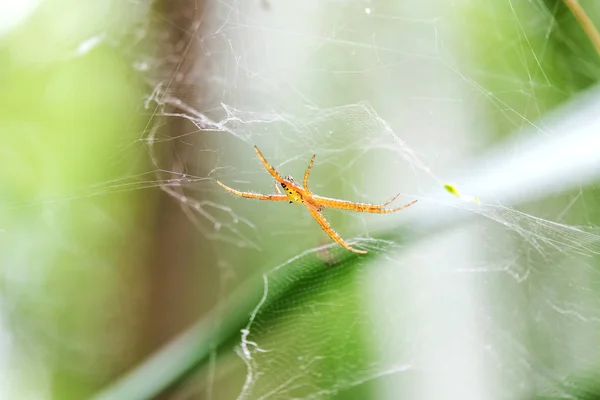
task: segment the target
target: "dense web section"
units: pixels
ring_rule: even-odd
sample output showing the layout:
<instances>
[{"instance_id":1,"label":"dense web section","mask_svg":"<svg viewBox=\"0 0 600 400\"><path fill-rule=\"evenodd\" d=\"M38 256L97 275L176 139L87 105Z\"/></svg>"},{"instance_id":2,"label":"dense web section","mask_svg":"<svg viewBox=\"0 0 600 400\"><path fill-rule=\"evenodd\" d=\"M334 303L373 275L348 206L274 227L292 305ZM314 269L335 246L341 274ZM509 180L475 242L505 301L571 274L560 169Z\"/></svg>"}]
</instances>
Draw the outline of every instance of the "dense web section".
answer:
<instances>
[{"instance_id":1,"label":"dense web section","mask_svg":"<svg viewBox=\"0 0 600 400\"><path fill-rule=\"evenodd\" d=\"M547 114L591 83L599 71L591 63L567 64L563 57L590 55L585 37L570 35L578 27L560 5L542 1L434 2L283 2L223 0L200 6L189 40L172 50L179 67L165 79L154 79L144 108L149 112L148 127L138 141L149 153L153 168L142 175L99 184L91 195L157 187L171 195L205 238L219 250L221 261L239 271L249 267L242 257L258 257L255 265L278 265L263 272L263 298L253 309L236 350L245 367L237 395L239 399L326 398L352 391L392 398L399 392L421 398L531 398L542 395L572 398L582 385L580 380L600 370L600 354L597 343L600 326L598 204L593 181L580 182L576 174L563 180L560 191L536 191L536 181L487 194L468 184L472 177L482 180L486 153L510 135L517 143L502 161L508 165L522 153L537 151L519 138L544 137L549 140L568 133L555 130ZM418 198L417 205L389 217L326 211L336 231L355 245L379 256L349 263L344 250L331 243L301 206L233 198L214 183L215 178L239 190L274 194L273 181L256 158L251 146L256 144L279 172L301 178L311 156L317 154L310 185L315 194L377 204L402 191L398 205ZM228 372L215 369L202 384L215 399ZM184 121L187 131L176 136L165 134L164 124ZM200 71L182 71L182 65L191 63ZM453 194L443 188L452 180ZM505 193L514 203L503 204ZM195 76L192 84L181 76Z\"/></svg>"},{"instance_id":2,"label":"dense web section","mask_svg":"<svg viewBox=\"0 0 600 400\"><path fill-rule=\"evenodd\" d=\"M239 399L294 398L327 398L351 390L393 398L398 392L425 399L461 394L462 398L530 398L534 396L573 397L581 385L578 376L587 377L600 367L597 342L600 318L597 257L600 250L592 182L578 182L577 175L564 182L559 192L535 193L535 181L526 188L505 188L486 197L474 186L464 193L465 182L453 181L453 195L443 188L450 180L478 176L487 151L508 134L518 138L561 136L545 114L577 93L597 71L588 64L565 75L559 49L581 55L587 49L559 3L498 1L473 4L465 1L448 8L443 2L424 5L420 2L339 2L290 4L228 1L210 3L197 26L203 75L201 108L172 91L170 81L160 81L145 105L161 120L183 119L191 124L187 134L165 137L156 126L142 137L156 168L156 184L173 196L206 238L224 249L238 248L249 253L279 249L281 264L263 274L263 295L241 333L237 354L247 367ZM314 193L376 204L399 192L420 202L414 207L389 217L327 214L343 237L380 256L345 266L344 251L327 239L301 207L233 198L213 183L216 178L239 190L274 194L273 182L251 151L255 143L282 174L295 174L299 179L312 154L317 155L310 186ZM505 155L505 163L537 149L518 145ZM173 164L164 165L157 154L170 147L178 149ZM504 193L520 192L522 205L503 203ZM212 372L204 385L218 392L219 374ZM382 234L400 229L412 240ZM223 254L223 259L235 265L236 258ZM318 270L309 260L322 260ZM487 39L466 38L476 33ZM477 58L476 67L464 60Z\"/></svg>"}]
</instances>

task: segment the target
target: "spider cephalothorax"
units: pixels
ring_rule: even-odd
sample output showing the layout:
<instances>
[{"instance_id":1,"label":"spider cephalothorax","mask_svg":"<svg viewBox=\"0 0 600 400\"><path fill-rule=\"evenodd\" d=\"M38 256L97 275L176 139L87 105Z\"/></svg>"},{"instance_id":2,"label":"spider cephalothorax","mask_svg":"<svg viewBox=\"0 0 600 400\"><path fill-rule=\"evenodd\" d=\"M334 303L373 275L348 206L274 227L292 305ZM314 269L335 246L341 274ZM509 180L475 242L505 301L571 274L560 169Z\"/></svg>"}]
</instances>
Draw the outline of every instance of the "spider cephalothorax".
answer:
<instances>
[{"instance_id":1,"label":"spider cephalothorax","mask_svg":"<svg viewBox=\"0 0 600 400\"><path fill-rule=\"evenodd\" d=\"M275 187L277 194L267 195L238 191L227 186L217 180L217 183L225 189L234 194L241 197L278 201L286 200L292 203L296 203L303 204L325 232L336 242L348 250L364 255L366 251L355 249L348 245L329 224L320 211L326 207L357 211L358 212L381 213L391 213L401 210L414 204L416 200L397 208L391 209L384 209L385 206L397 198L399 194L384 203L377 205L362 203L356 203L343 200L334 199L313 195L308 186L308 178L315 159L315 155L313 155L305 173L302 186L301 186L289 175L284 178L269 164L256 146L253 147L265 167L281 186L286 194L281 193L277 185Z\"/></svg>"}]
</instances>

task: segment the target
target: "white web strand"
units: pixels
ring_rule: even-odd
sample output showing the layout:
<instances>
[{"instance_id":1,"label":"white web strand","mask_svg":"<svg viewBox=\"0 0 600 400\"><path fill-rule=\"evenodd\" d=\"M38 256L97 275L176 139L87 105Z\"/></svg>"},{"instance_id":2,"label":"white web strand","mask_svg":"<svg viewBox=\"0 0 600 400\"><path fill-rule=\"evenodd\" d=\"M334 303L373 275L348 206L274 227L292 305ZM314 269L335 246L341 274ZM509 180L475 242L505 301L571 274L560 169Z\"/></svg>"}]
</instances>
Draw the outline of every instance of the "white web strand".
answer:
<instances>
[{"instance_id":1,"label":"white web strand","mask_svg":"<svg viewBox=\"0 0 600 400\"><path fill-rule=\"evenodd\" d=\"M268 277L263 275L264 289L263 295L260 301L252 312L247 327L241 331L242 335L241 342L241 355L248 369L248 372L246 376L246 380L242 389L242 393L247 392L253 382L254 375L253 370L252 352L248 347L249 345L253 347L254 351L265 352L265 350L260 349L256 343L246 339L250 333L250 329L258 312L268 297Z\"/></svg>"}]
</instances>

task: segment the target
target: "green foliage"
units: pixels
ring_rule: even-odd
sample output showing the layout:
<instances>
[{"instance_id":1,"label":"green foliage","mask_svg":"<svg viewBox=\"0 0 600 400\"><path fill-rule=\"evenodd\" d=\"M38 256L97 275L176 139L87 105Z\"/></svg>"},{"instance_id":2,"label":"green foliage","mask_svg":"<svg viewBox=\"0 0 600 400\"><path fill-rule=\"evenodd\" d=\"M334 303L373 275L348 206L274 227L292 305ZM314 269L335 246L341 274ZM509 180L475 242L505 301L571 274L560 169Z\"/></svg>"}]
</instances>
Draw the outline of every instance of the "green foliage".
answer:
<instances>
[{"instance_id":1,"label":"green foliage","mask_svg":"<svg viewBox=\"0 0 600 400\"><path fill-rule=\"evenodd\" d=\"M352 389L352 394L361 397L368 393L368 386L353 388L351 383L357 375L369 370L373 360L369 348L370 323L364 301L357 286L364 269L379 253L384 252L390 247L380 242L378 248L370 249L367 255L357 255L333 245L301 255L249 282L239 291L235 293L206 319L200 320L197 324L158 353L146 364L100 394L97 399L126 399L130 400L151 398L179 382L195 370L206 368L213 350L230 350L233 344L239 347L243 329L249 332L244 338L246 342L255 342L259 348L249 344L247 348L251 355L250 364L260 364L262 378L255 375L256 383L249 398L269 390L294 375L302 365L310 364L311 372L294 384L289 396L302 396L318 388L331 391L330 396ZM291 347L299 351L305 359L295 360L286 351ZM267 370L262 372L264 357L274 358Z\"/></svg>"},{"instance_id":2,"label":"green foliage","mask_svg":"<svg viewBox=\"0 0 600 400\"><path fill-rule=\"evenodd\" d=\"M83 56L76 53L78 42L87 38L86 16L92 18L94 11L84 5L74 4L65 8L77 13L69 25L64 10L52 7L50 1L44 3L28 21L0 41L0 52L3 56L0 72L0 110L0 183L3 189L0 198L0 287L2 291L2 305L19 349L15 357L21 363L30 362L23 370L36 372L8 377L16 392L6 396L21 397L18 386L37 388L37 398L46 396L45 389L50 386L56 399L85 398L127 362L132 353L133 333L129 326L141 317L133 311L134 302L123 308L118 302L124 288L114 285L138 267L124 254L136 248L130 241L139 217L135 207L139 193L132 191L105 196L111 183L136 172L140 147L124 147L135 141L141 129L141 121L133 111L138 107L141 96L141 86L124 57L116 49L101 44Z\"/></svg>"}]
</instances>

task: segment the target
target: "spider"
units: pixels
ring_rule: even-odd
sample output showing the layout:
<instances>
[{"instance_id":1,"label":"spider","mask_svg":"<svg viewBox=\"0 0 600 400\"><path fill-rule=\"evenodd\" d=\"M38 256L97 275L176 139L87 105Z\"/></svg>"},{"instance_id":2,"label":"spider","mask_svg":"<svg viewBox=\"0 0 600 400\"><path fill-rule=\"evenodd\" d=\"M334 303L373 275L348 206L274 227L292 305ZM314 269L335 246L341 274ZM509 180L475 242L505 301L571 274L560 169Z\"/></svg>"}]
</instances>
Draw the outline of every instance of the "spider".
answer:
<instances>
[{"instance_id":1,"label":"spider","mask_svg":"<svg viewBox=\"0 0 600 400\"><path fill-rule=\"evenodd\" d=\"M237 196L262 200L283 201L289 201L290 204L293 203L303 204L308 210L312 217L318 222L321 227L334 241L350 251L360 254L366 254L366 251L356 249L347 244L331 226L321 213L324 208L334 208L359 212L380 213L391 213L399 211L412 205L418 201L416 200L397 208L389 209L382 208L396 199L401 194L398 194L389 200L379 205L352 202L344 200L335 199L314 195L308 187L308 178L316 156L317 155L313 155L305 172L302 187L289 175L284 178L269 164L260 151L255 145L254 149L266 169L276 179L275 189L277 194L266 195L248 192L242 192L229 187L217 180L216 182L223 188ZM282 194L277 185L277 181L281 186L286 194Z\"/></svg>"}]
</instances>

